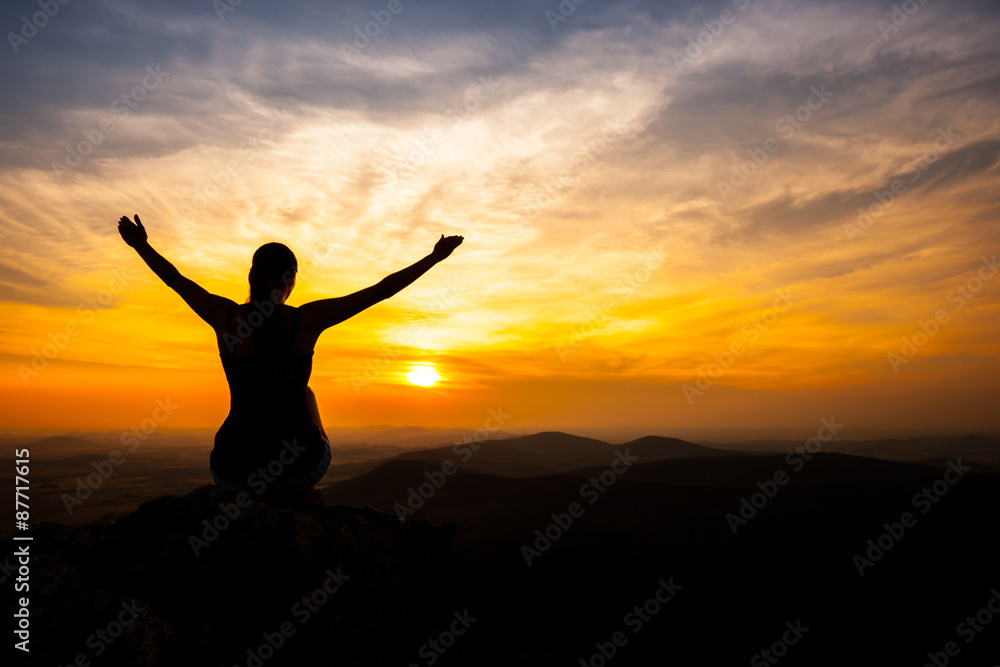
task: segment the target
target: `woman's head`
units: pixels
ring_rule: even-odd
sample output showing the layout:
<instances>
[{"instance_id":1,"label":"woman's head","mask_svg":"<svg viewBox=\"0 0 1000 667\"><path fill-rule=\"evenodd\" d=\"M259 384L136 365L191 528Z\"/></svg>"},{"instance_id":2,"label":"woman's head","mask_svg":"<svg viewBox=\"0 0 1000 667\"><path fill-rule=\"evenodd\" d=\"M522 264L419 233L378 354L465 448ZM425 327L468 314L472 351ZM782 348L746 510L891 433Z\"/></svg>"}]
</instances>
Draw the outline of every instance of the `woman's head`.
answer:
<instances>
[{"instance_id":1,"label":"woman's head","mask_svg":"<svg viewBox=\"0 0 1000 667\"><path fill-rule=\"evenodd\" d=\"M297 270L297 261L293 252L282 243L270 242L259 247L253 255L252 264L249 274L250 293L247 302L269 300L278 303L284 303L294 287Z\"/></svg>"}]
</instances>

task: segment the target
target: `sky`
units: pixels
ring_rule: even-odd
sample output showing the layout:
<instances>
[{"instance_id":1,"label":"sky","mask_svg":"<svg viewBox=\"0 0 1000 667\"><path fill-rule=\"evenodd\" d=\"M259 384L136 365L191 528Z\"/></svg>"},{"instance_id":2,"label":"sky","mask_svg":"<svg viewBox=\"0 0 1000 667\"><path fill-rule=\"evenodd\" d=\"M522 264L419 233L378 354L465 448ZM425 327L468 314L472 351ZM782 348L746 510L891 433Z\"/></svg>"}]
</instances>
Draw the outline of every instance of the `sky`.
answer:
<instances>
[{"instance_id":1,"label":"sky","mask_svg":"<svg viewBox=\"0 0 1000 667\"><path fill-rule=\"evenodd\" d=\"M0 429L125 429L153 417L162 428L215 428L228 413L228 390L212 330L118 236L117 219L139 213L153 247L204 289L243 303L252 252L265 241L285 242L300 261L290 305L351 293L425 257L441 234L465 236L455 253L401 293L324 332L316 347L311 381L326 425L409 425L482 428L499 423L511 430L628 427L663 435L696 428L798 429L808 437L827 418L844 425L843 436L864 431L999 432L1000 224L1000 8L988 2L734 2L549 1L159 2L16 0L0 7L5 42L0 67ZM434 379L430 386L406 380L415 369Z\"/></svg>"}]
</instances>

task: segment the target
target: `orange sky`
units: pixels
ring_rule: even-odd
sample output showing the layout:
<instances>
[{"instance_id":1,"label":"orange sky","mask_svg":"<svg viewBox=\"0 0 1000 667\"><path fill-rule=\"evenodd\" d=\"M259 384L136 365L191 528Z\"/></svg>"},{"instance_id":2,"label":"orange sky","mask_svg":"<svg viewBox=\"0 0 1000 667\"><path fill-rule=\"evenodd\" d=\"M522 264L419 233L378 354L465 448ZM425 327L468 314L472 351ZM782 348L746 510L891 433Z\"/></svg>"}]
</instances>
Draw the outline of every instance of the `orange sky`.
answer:
<instances>
[{"instance_id":1,"label":"orange sky","mask_svg":"<svg viewBox=\"0 0 1000 667\"><path fill-rule=\"evenodd\" d=\"M6 135L0 185L0 276L8 296L0 305L0 428L123 429L153 415L158 398L177 404L164 427L218 427L226 416L229 395L212 332L118 237L116 219L139 212L154 248L209 291L244 302L251 254L264 241L285 242L301 262L291 306L355 291L427 255L440 234L463 234L464 244L407 290L323 334L316 349L312 381L326 423L479 427L501 405L514 429L639 425L668 436L673 428L814 428L819 418L833 416L850 428L998 431L1000 274L989 267L1000 252L997 158L1000 154L996 74L1000 21L962 4L948 11L926 4L901 28L883 37L877 8L811 4L749 7L695 58L676 60L713 9L652 18L623 3L592 11L591 20L518 32L517 23L418 31L422 15L352 63L341 58L336 40L302 31L300 41L276 43L247 6L243 38L229 24L213 25L213 51L187 53L176 35L83 76L98 93L67 96L53 112L51 91L18 93L18 135ZM113 113L107 101L146 85L142 100L74 171L59 178L51 165ZM16 65L26 70L75 57L39 42ZM413 385L403 377L417 363L432 364L443 379L430 388ZM143 72L155 62L170 74L152 88ZM178 18L194 44L201 32L194 18Z\"/></svg>"}]
</instances>

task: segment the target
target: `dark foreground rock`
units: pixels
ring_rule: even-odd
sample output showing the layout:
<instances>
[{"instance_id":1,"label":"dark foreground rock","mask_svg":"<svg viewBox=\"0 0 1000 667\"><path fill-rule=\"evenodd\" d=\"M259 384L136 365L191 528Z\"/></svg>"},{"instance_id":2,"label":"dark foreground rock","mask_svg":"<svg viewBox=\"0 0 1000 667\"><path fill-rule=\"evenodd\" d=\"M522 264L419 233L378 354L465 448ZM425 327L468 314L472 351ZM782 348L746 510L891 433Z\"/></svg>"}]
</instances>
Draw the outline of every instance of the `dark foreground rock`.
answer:
<instances>
[{"instance_id":1,"label":"dark foreground rock","mask_svg":"<svg viewBox=\"0 0 1000 667\"><path fill-rule=\"evenodd\" d=\"M184 665L197 666L352 665L411 664L424 643L438 636L464 609L452 576L451 547L452 527L400 520L373 509L334 507L304 501L267 499L226 487L202 486L184 497L166 496L143 504L138 510L112 522L73 527L47 523L31 528L31 665ZM22 544L4 539L6 554Z\"/></svg>"}]
</instances>

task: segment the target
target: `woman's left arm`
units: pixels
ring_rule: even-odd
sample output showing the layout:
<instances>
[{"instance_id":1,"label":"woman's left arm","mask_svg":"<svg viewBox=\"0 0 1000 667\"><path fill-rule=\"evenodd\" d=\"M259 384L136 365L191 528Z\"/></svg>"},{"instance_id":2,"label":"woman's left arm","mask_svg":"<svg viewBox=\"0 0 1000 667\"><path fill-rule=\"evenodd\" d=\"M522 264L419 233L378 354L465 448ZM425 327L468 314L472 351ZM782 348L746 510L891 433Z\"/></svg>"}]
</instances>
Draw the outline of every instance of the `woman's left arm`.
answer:
<instances>
[{"instance_id":1,"label":"woman's left arm","mask_svg":"<svg viewBox=\"0 0 1000 667\"><path fill-rule=\"evenodd\" d=\"M132 247L161 280L180 295L185 302L204 320L215 329L219 328L233 301L208 292L193 281L183 276L172 263L162 256L149 244L146 231L137 214L134 223L123 215L119 222L119 231L124 241Z\"/></svg>"}]
</instances>

